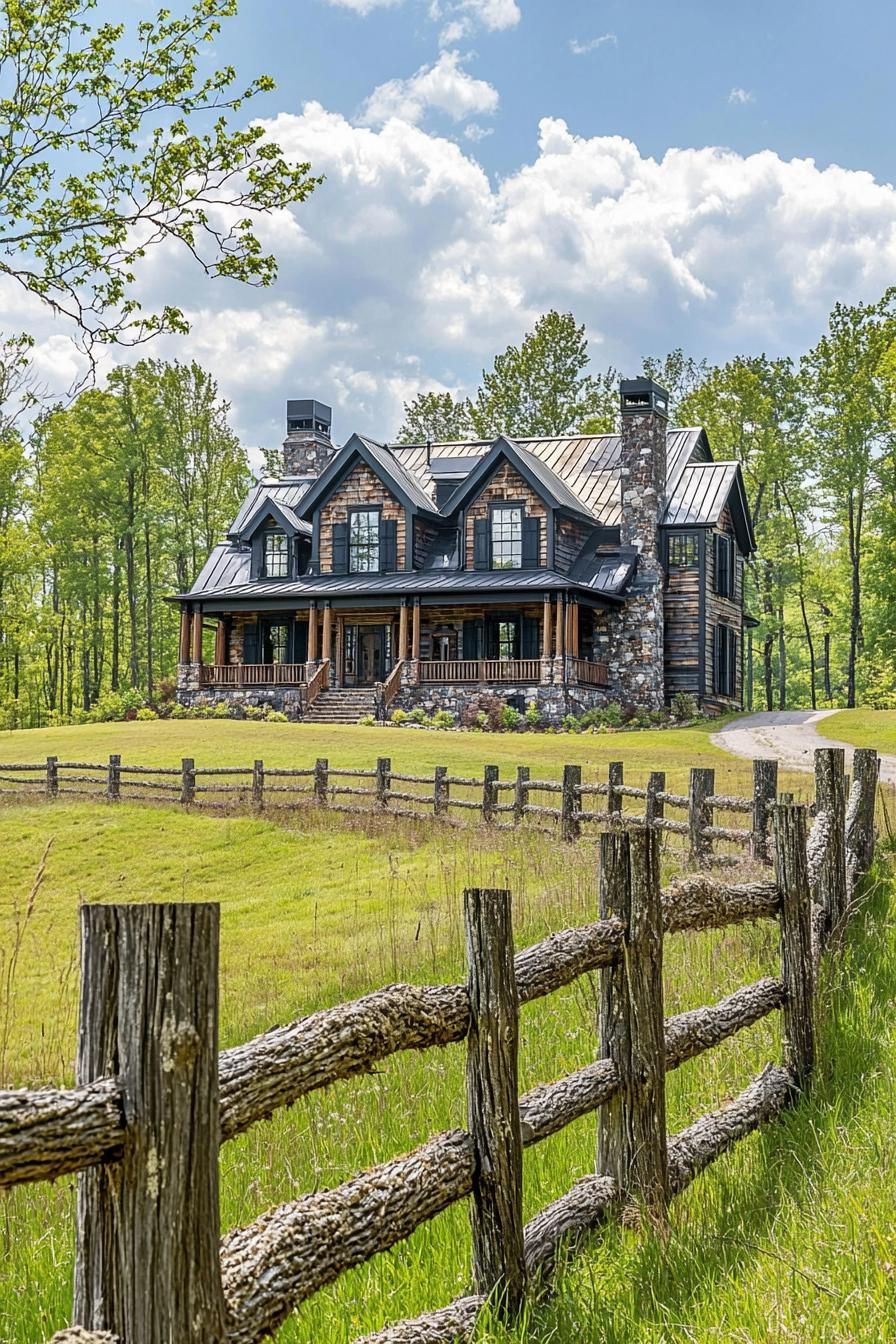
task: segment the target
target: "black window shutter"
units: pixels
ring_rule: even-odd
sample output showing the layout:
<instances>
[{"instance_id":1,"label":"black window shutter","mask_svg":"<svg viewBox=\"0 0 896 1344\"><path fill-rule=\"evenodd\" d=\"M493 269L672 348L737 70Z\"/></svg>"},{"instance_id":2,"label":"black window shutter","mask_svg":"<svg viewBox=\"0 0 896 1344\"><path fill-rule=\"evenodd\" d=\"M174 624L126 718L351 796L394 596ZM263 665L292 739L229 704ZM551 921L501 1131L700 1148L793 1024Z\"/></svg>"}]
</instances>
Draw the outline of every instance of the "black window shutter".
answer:
<instances>
[{"instance_id":1,"label":"black window shutter","mask_svg":"<svg viewBox=\"0 0 896 1344\"><path fill-rule=\"evenodd\" d=\"M738 643L737 635L733 627L728 627L728 634L729 649L728 654L728 692L731 697L735 697L737 688L737 665Z\"/></svg>"},{"instance_id":2,"label":"black window shutter","mask_svg":"<svg viewBox=\"0 0 896 1344\"><path fill-rule=\"evenodd\" d=\"M387 519L381 518L379 536L380 560L380 573L394 573L397 569L397 521L393 519Z\"/></svg>"},{"instance_id":3,"label":"black window shutter","mask_svg":"<svg viewBox=\"0 0 896 1344\"><path fill-rule=\"evenodd\" d=\"M713 538L714 542L714 590L718 595L723 595L722 556L722 538L720 534L716 533Z\"/></svg>"},{"instance_id":4,"label":"black window shutter","mask_svg":"<svg viewBox=\"0 0 896 1344\"><path fill-rule=\"evenodd\" d=\"M730 538L728 542L729 564L729 590L728 594L730 598L735 599L736 595L736 580L737 568L736 549L733 541Z\"/></svg>"},{"instance_id":5,"label":"black window shutter","mask_svg":"<svg viewBox=\"0 0 896 1344\"><path fill-rule=\"evenodd\" d=\"M491 618L486 621L485 628L484 651L484 656L489 659L497 659L499 655L499 635L498 620Z\"/></svg>"},{"instance_id":6,"label":"black window shutter","mask_svg":"<svg viewBox=\"0 0 896 1344\"><path fill-rule=\"evenodd\" d=\"M251 545L251 553L250 576L252 580L256 580L262 577L264 558L264 534L260 531L252 538Z\"/></svg>"},{"instance_id":7,"label":"black window shutter","mask_svg":"<svg viewBox=\"0 0 896 1344\"><path fill-rule=\"evenodd\" d=\"M474 519L474 546L473 565L476 570L490 569L489 543L490 535L489 521L485 519Z\"/></svg>"},{"instance_id":8,"label":"black window shutter","mask_svg":"<svg viewBox=\"0 0 896 1344\"><path fill-rule=\"evenodd\" d=\"M713 656L714 676L713 681L714 691L719 694L723 693L722 676L722 650L724 627L720 625L716 625L713 630Z\"/></svg>"},{"instance_id":9,"label":"black window shutter","mask_svg":"<svg viewBox=\"0 0 896 1344\"><path fill-rule=\"evenodd\" d=\"M521 649L521 657L527 659L537 658L540 653L540 623L536 618L523 617L522 626Z\"/></svg>"},{"instance_id":10,"label":"black window shutter","mask_svg":"<svg viewBox=\"0 0 896 1344\"><path fill-rule=\"evenodd\" d=\"M540 537L541 519L537 517L524 517L522 521L522 531L521 564L523 568L538 568L540 560Z\"/></svg>"},{"instance_id":11,"label":"black window shutter","mask_svg":"<svg viewBox=\"0 0 896 1344\"><path fill-rule=\"evenodd\" d=\"M348 570L348 522L340 522L332 524L332 573L337 574L346 574Z\"/></svg>"},{"instance_id":12,"label":"black window shutter","mask_svg":"<svg viewBox=\"0 0 896 1344\"><path fill-rule=\"evenodd\" d=\"M463 659L478 659L482 657L482 646L483 626L481 621L473 619L463 621Z\"/></svg>"},{"instance_id":13,"label":"black window shutter","mask_svg":"<svg viewBox=\"0 0 896 1344\"><path fill-rule=\"evenodd\" d=\"M293 658L294 663L302 663L307 662L309 622L298 618L294 623Z\"/></svg>"},{"instance_id":14,"label":"black window shutter","mask_svg":"<svg viewBox=\"0 0 896 1344\"><path fill-rule=\"evenodd\" d=\"M253 665L258 663L258 628L256 623L244 627L243 654L243 663L247 665Z\"/></svg>"}]
</instances>

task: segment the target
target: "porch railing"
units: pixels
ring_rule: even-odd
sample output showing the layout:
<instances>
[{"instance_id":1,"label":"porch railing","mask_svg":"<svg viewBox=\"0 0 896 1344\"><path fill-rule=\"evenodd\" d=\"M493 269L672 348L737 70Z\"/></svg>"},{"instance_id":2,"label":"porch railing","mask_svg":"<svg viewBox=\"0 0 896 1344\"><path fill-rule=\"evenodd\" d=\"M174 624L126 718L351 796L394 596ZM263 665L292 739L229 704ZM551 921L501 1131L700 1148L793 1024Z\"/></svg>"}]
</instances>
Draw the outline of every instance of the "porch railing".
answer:
<instances>
[{"instance_id":1,"label":"porch railing","mask_svg":"<svg viewBox=\"0 0 896 1344\"><path fill-rule=\"evenodd\" d=\"M238 687L284 685L304 685L306 678L305 664L275 663L263 664L203 665L200 675L201 685L212 687Z\"/></svg>"},{"instance_id":2,"label":"porch railing","mask_svg":"<svg viewBox=\"0 0 896 1344\"><path fill-rule=\"evenodd\" d=\"M432 661L421 661L419 665L419 680L424 683L481 682L489 683L522 681L536 683L541 680L541 659L487 659Z\"/></svg>"},{"instance_id":3,"label":"porch railing","mask_svg":"<svg viewBox=\"0 0 896 1344\"><path fill-rule=\"evenodd\" d=\"M307 686L306 699L306 708L310 708L321 693L329 688L330 672L330 659L325 659L318 666Z\"/></svg>"},{"instance_id":4,"label":"porch railing","mask_svg":"<svg viewBox=\"0 0 896 1344\"><path fill-rule=\"evenodd\" d=\"M601 687L607 687L609 683L609 670L607 664L600 662L592 662L578 658L572 658L570 662L572 675L575 681L579 684Z\"/></svg>"}]
</instances>

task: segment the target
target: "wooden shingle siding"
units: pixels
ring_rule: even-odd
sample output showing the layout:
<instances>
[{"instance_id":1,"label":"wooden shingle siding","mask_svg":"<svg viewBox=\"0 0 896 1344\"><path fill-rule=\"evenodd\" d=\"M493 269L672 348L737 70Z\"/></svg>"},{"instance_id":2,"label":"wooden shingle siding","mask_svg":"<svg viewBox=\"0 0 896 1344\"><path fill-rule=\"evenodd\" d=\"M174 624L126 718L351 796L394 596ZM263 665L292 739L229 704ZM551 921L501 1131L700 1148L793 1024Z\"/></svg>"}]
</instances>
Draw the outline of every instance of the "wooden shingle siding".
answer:
<instances>
[{"instance_id":1,"label":"wooden shingle siding","mask_svg":"<svg viewBox=\"0 0 896 1344\"><path fill-rule=\"evenodd\" d=\"M367 465L359 462L321 508L320 519L320 571L324 574L333 572L332 534L333 523L347 523L350 508L363 506L380 507L383 518L396 521L397 569L405 568L406 521L404 508Z\"/></svg>"},{"instance_id":2,"label":"wooden shingle siding","mask_svg":"<svg viewBox=\"0 0 896 1344\"><path fill-rule=\"evenodd\" d=\"M554 555L554 567L558 572L567 574L579 556L587 538L593 528L583 523L564 518L557 518L555 528Z\"/></svg>"},{"instance_id":3,"label":"wooden shingle siding","mask_svg":"<svg viewBox=\"0 0 896 1344\"><path fill-rule=\"evenodd\" d=\"M465 564L467 568L474 568L474 529L476 520L488 520L492 504L509 501L522 503L528 516L542 519L539 553L539 566L543 567L547 564L546 506L538 495L509 463L504 462L495 472L478 496L471 502L466 512L466 553Z\"/></svg>"}]
</instances>

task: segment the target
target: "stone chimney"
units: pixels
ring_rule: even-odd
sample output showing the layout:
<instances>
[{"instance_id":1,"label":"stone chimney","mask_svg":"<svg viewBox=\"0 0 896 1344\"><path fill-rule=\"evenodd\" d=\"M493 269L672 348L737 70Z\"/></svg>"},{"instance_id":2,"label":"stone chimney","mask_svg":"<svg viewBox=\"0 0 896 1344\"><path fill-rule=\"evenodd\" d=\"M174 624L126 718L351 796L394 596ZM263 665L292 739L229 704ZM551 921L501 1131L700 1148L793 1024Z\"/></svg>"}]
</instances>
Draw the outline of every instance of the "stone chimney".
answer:
<instances>
[{"instance_id":1,"label":"stone chimney","mask_svg":"<svg viewBox=\"0 0 896 1344\"><path fill-rule=\"evenodd\" d=\"M668 394L648 377L620 382L621 435L620 460L621 519L620 538L622 545L639 551L637 569L611 640L610 673L625 703L660 708L665 702L664 649L664 598L660 524L665 506L667 459L666 439L668 412Z\"/></svg>"},{"instance_id":2,"label":"stone chimney","mask_svg":"<svg viewBox=\"0 0 896 1344\"><path fill-rule=\"evenodd\" d=\"M336 451L331 439L332 409L328 406L313 399L287 400L287 436L283 444L284 475L302 477L316 476L320 474Z\"/></svg>"}]
</instances>

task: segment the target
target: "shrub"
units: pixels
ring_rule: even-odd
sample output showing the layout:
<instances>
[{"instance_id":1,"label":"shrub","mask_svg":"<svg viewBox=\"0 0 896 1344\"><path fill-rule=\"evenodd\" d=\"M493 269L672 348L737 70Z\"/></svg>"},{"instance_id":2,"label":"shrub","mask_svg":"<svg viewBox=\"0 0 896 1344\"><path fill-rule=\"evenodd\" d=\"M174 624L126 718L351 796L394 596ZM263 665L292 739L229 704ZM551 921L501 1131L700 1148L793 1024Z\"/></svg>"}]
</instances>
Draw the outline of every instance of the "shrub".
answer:
<instances>
[{"instance_id":1,"label":"shrub","mask_svg":"<svg viewBox=\"0 0 896 1344\"><path fill-rule=\"evenodd\" d=\"M645 729L651 726L650 714L648 709L644 706L638 706L634 710L631 716L630 721L631 726L638 729Z\"/></svg>"},{"instance_id":2,"label":"shrub","mask_svg":"<svg viewBox=\"0 0 896 1344\"><path fill-rule=\"evenodd\" d=\"M572 714L567 714L562 721L562 726L565 731L571 733L576 733L581 731L580 723L577 717Z\"/></svg>"},{"instance_id":3,"label":"shrub","mask_svg":"<svg viewBox=\"0 0 896 1344\"><path fill-rule=\"evenodd\" d=\"M407 720L409 716L407 711L398 707L392 713L390 717L391 724L392 723L399 726Z\"/></svg>"},{"instance_id":4,"label":"shrub","mask_svg":"<svg viewBox=\"0 0 896 1344\"><path fill-rule=\"evenodd\" d=\"M247 720L254 721L261 721L264 717L264 710L261 706L247 705L245 711L245 716Z\"/></svg>"},{"instance_id":5,"label":"shrub","mask_svg":"<svg viewBox=\"0 0 896 1344\"><path fill-rule=\"evenodd\" d=\"M486 731L498 732L504 728L503 713L506 707L502 697L495 695L482 695L479 699L479 712L485 715L485 722L483 726Z\"/></svg>"},{"instance_id":6,"label":"shrub","mask_svg":"<svg viewBox=\"0 0 896 1344\"><path fill-rule=\"evenodd\" d=\"M157 712L148 706L144 706L136 711L136 719L139 721L152 721L158 718Z\"/></svg>"},{"instance_id":7,"label":"shrub","mask_svg":"<svg viewBox=\"0 0 896 1344\"><path fill-rule=\"evenodd\" d=\"M170 714L170 718L176 720L182 720L189 717L189 711L187 707L179 703L175 703L171 708Z\"/></svg>"},{"instance_id":8,"label":"shrub","mask_svg":"<svg viewBox=\"0 0 896 1344\"><path fill-rule=\"evenodd\" d=\"M523 718L522 714L512 706L505 704L501 712L501 723L504 730L511 731L515 730L520 724Z\"/></svg>"},{"instance_id":9,"label":"shrub","mask_svg":"<svg viewBox=\"0 0 896 1344\"><path fill-rule=\"evenodd\" d=\"M286 723L289 721L286 714L273 708L269 708L264 715L265 721L269 723Z\"/></svg>"},{"instance_id":10,"label":"shrub","mask_svg":"<svg viewBox=\"0 0 896 1344\"><path fill-rule=\"evenodd\" d=\"M621 707L615 702L603 708L600 712L602 726L610 728L617 728L622 726L623 718Z\"/></svg>"},{"instance_id":11,"label":"shrub","mask_svg":"<svg viewBox=\"0 0 896 1344\"><path fill-rule=\"evenodd\" d=\"M541 715L536 700L527 701L524 717L526 723L529 728L538 728L541 724Z\"/></svg>"},{"instance_id":12,"label":"shrub","mask_svg":"<svg viewBox=\"0 0 896 1344\"><path fill-rule=\"evenodd\" d=\"M672 699L671 710L673 719L680 722L691 720L697 717L698 709L695 697L687 692L678 691Z\"/></svg>"},{"instance_id":13,"label":"shrub","mask_svg":"<svg viewBox=\"0 0 896 1344\"><path fill-rule=\"evenodd\" d=\"M416 707L411 711L409 716L412 721L418 724L423 725L429 720L425 710L421 707Z\"/></svg>"},{"instance_id":14,"label":"shrub","mask_svg":"<svg viewBox=\"0 0 896 1344\"><path fill-rule=\"evenodd\" d=\"M134 713L144 705L144 696L137 690L129 688L116 692L107 691L103 693L89 711L73 711L72 722L104 722L126 720L130 711ZM75 713L85 714L83 718L76 720Z\"/></svg>"},{"instance_id":15,"label":"shrub","mask_svg":"<svg viewBox=\"0 0 896 1344\"><path fill-rule=\"evenodd\" d=\"M433 727L440 729L449 729L454 727L455 723L455 715L451 712L444 709L440 709L433 714L431 722Z\"/></svg>"},{"instance_id":16,"label":"shrub","mask_svg":"<svg viewBox=\"0 0 896 1344\"><path fill-rule=\"evenodd\" d=\"M369 713L361 717L359 721L360 726L365 726L367 727L376 726L376 719L374 715Z\"/></svg>"},{"instance_id":17,"label":"shrub","mask_svg":"<svg viewBox=\"0 0 896 1344\"><path fill-rule=\"evenodd\" d=\"M156 705L159 706L173 703L176 696L176 679L171 677L163 677L158 683L155 696Z\"/></svg>"},{"instance_id":18,"label":"shrub","mask_svg":"<svg viewBox=\"0 0 896 1344\"><path fill-rule=\"evenodd\" d=\"M231 717L230 707L227 703L222 701L216 704L212 709L211 716L216 719L227 719Z\"/></svg>"}]
</instances>

